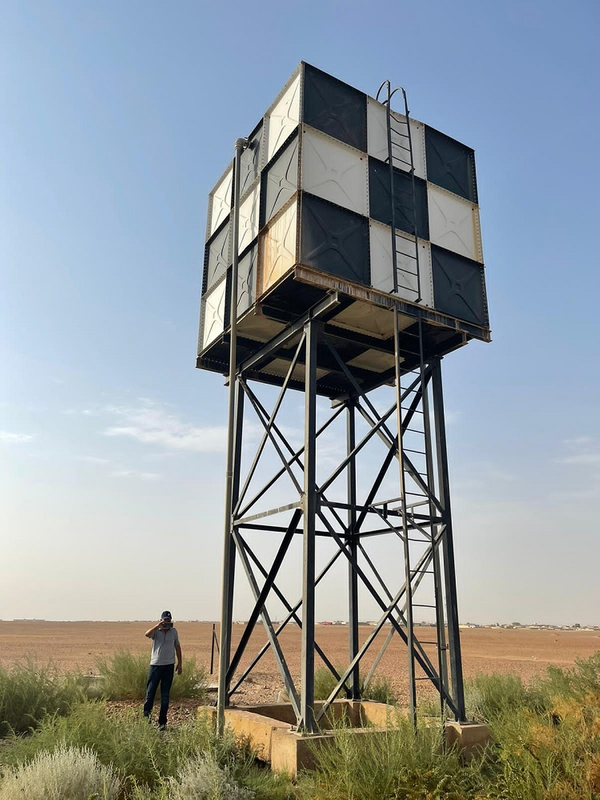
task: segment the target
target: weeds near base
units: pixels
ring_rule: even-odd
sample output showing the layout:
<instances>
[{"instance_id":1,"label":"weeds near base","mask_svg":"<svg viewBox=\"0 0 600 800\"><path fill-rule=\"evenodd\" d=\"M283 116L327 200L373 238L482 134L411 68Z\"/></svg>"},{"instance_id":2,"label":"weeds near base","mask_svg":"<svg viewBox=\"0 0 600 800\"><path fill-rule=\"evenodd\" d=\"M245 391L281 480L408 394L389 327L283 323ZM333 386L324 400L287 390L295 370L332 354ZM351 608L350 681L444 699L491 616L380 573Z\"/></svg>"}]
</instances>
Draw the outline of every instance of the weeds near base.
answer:
<instances>
[{"instance_id":1,"label":"weeds near base","mask_svg":"<svg viewBox=\"0 0 600 800\"><path fill-rule=\"evenodd\" d=\"M5 736L10 732L23 733L37 726L47 714L67 714L73 706L84 698L84 694L76 676L61 674L52 663L40 666L32 659L28 658L14 664L11 669L0 668L0 737Z\"/></svg>"},{"instance_id":2,"label":"weeds near base","mask_svg":"<svg viewBox=\"0 0 600 800\"><path fill-rule=\"evenodd\" d=\"M463 767L455 751L444 755L441 750L442 741L440 728L424 728L416 732L411 722L397 715L386 731L372 731L365 735L342 729L336 730L332 742L314 748L317 767L314 773L304 775L299 783L306 797L339 798L346 800L381 800L385 798L445 798L449 800L467 797L480 778L477 765Z\"/></svg>"},{"instance_id":3,"label":"weeds near base","mask_svg":"<svg viewBox=\"0 0 600 800\"><path fill-rule=\"evenodd\" d=\"M124 700L139 700L144 699L149 667L149 659L146 653L133 653L126 651L119 651L109 658L97 660L96 665L102 681L102 693L107 699ZM205 700L208 683L205 667L197 665L194 658L184 659L182 674L174 676L170 695L172 700L187 698L201 701Z\"/></svg>"},{"instance_id":4,"label":"weeds near base","mask_svg":"<svg viewBox=\"0 0 600 800\"><path fill-rule=\"evenodd\" d=\"M595 800L600 797L600 653L568 670L551 668L546 676L527 686L514 676L480 676L466 684L467 708L489 724L494 741L484 752L465 765L456 751L443 752L441 724L419 724L418 731L397 711L391 710L387 730L355 733L344 727L346 720L339 719L332 737L315 750L316 771L300 775L296 783L259 765L248 742L235 739L230 733L218 739L211 724L205 719L160 733L142 718L140 710L107 716L104 702L81 702L81 687L74 678L28 664L10 672L0 669L0 697L6 706L7 679L16 687L12 717L26 718L26 735L9 734L0 748L0 800L70 797L83 800L95 795L107 798L112 779L120 784L118 800L187 800L193 798L232 800L416 800ZM69 765L62 780L85 787L105 768L102 792L93 788L86 794L55 794L44 782L44 794L8 792L15 775L41 777L55 774L65 759ZM83 775L76 770L81 757L68 759L64 753L87 753L93 757ZM122 662L110 663L117 675L129 669L123 671ZM148 667L144 656L143 674Z\"/></svg>"},{"instance_id":5,"label":"weeds near base","mask_svg":"<svg viewBox=\"0 0 600 800\"><path fill-rule=\"evenodd\" d=\"M95 798L106 800L117 800L121 790L121 783L112 768L100 764L95 754L87 748L69 748L61 745L53 752L39 752L31 762L19 765L5 772L0 787L0 800L65 800L89 800Z\"/></svg>"},{"instance_id":6,"label":"weeds near base","mask_svg":"<svg viewBox=\"0 0 600 800\"><path fill-rule=\"evenodd\" d=\"M375 676L366 687L361 680L360 693L362 699L389 704L396 704L397 696L389 679L385 676ZM314 694L315 700L326 700L333 691L338 681L328 667L324 666L314 671ZM345 697L345 692L342 687L336 694L336 699ZM336 667L338 674L342 675L346 671L346 667ZM349 683L350 677L346 681Z\"/></svg>"}]
</instances>

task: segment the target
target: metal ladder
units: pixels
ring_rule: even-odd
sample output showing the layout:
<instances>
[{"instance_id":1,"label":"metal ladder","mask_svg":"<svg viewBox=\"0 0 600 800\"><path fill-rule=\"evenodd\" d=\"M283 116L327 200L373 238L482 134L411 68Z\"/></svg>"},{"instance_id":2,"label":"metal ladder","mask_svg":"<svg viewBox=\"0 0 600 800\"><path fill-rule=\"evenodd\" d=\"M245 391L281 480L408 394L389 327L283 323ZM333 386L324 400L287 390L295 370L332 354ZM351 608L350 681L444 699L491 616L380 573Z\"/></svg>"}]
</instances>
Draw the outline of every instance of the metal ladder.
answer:
<instances>
[{"instance_id":1,"label":"metal ladder","mask_svg":"<svg viewBox=\"0 0 600 800\"><path fill-rule=\"evenodd\" d=\"M439 516L437 505L435 460L429 401L430 372L424 351L423 324L420 316L410 330L400 331L398 310L394 308L395 328L396 375L399 435L398 450L405 587L404 611L397 618L406 630L407 639L411 713L416 723L417 682L431 680L427 674L416 675L417 662L430 664L430 673L436 673L443 687L448 687L448 646L445 626L442 566L438 538L441 528L435 521ZM382 103L386 108L388 157L392 211L392 264L395 293L402 290L416 292L413 302L421 301L421 287L416 209L416 183L409 111L406 93L402 86L392 91L389 80L380 85L376 100L385 91L385 98ZM412 225L412 242L396 233L396 191L395 170L399 170L410 176L410 189L405 192L402 202ZM433 615L435 623L426 639L418 640L415 634L415 614L422 610L425 616ZM402 352L417 355L418 365L409 372L401 367ZM404 105L404 115L392 112L391 101L396 92L401 92ZM440 688L441 715L445 709L444 694Z\"/></svg>"},{"instance_id":2,"label":"metal ladder","mask_svg":"<svg viewBox=\"0 0 600 800\"><path fill-rule=\"evenodd\" d=\"M400 474L405 591L405 621L407 636L411 711L416 722L417 682L431 680L431 675L437 674L443 687L448 685L447 646L444 615L443 582L438 538L439 528L435 521L440 516L436 503L434 454L429 401L429 387L430 373L424 356L422 322L419 317L416 331L397 331L396 352L398 361L397 380L398 423L400 430L398 454ZM399 353L416 350L420 356L418 366L409 371L401 370ZM416 615L423 611L421 618L433 616L433 625L420 640L415 634L415 627L420 620ZM444 715L445 697L440 687L440 710ZM418 655L422 670L420 675L416 675ZM423 668L424 661L429 665L429 671Z\"/></svg>"},{"instance_id":3,"label":"metal ladder","mask_svg":"<svg viewBox=\"0 0 600 800\"><path fill-rule=\"evenodd\" d=\"M385 161L389 165L392 218L392 262L394 294L401 290L416 293L415 302L421 302L421 286L419 264L419 250L416 211L416 194L414 161L408 104L405 90L401 87L391 90L390 80L386 80L381 84L376 97L377 102L384 88L386 96L382 103L386 108L386 120L388 155ZM410 175L411 190L403 193L413 229L412 241L396 235L396 194L398 189L395 185L394 168ZM392 97L399 91L403 94L404 114L400 115L392 111L391 104Z\"/></svg>"}]
</instances>

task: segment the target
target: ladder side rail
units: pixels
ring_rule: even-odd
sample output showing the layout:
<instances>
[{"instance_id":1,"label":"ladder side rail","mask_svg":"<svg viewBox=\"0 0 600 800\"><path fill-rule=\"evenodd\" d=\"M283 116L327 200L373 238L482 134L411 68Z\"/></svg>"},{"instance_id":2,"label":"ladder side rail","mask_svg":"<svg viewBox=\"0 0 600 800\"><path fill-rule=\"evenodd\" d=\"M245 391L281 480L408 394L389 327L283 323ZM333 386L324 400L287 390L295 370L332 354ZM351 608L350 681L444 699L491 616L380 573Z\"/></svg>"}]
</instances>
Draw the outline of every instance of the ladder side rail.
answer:
<instances>
[{"instance_id":1,"label":"ladder side rail","mask_svg":"<svg viewBox=\"0 0 600 800\"><path fill-rule=\"evenodd\" d=\"M410 173L412 185L413 197L413 220L414 238L416 259L417 279L417 302L420 302L422 298L421 293L421 282L420 275L419 254L418 231L417 224L416 201L416 187L414 161L414 157L412 143L412 138L410 126L410 120L408 102L406 92L402 87L402 93L404 102L406 123L407 131L408 145L410 153Z\"/></svg>"}]
</instances>

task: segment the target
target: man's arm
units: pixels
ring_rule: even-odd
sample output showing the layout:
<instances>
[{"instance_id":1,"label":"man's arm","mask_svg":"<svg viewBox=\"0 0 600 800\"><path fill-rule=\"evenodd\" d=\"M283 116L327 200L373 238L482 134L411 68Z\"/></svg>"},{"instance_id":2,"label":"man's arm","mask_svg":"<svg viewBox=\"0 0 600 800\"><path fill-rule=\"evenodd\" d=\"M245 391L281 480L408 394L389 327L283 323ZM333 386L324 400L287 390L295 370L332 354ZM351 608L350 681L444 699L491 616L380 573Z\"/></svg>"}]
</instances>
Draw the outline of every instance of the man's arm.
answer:
<instances>
[{"instance_id":1,"label":"man's arm","mask_svg":"<svg viewBox=\"0 0 600 800\"><path fill-rule=\"evenodd\" d=\"M161 624L161 621L160 621L152 627L146 631L145 636L149 638L152 638L153 634L158 630Z\"/></svg>"},{"instance_id":2,"label":"man's arm","mask_svg":"<svg viewBox=\"0 0 600 800\"><path fill-rule=\"evenodd\" d=\"M179 644L175 644L175 649L177 657L177 661L176 672L179 674L183 673L182 672L182 654L181 647Z\"/></svg>"}]
</instances>

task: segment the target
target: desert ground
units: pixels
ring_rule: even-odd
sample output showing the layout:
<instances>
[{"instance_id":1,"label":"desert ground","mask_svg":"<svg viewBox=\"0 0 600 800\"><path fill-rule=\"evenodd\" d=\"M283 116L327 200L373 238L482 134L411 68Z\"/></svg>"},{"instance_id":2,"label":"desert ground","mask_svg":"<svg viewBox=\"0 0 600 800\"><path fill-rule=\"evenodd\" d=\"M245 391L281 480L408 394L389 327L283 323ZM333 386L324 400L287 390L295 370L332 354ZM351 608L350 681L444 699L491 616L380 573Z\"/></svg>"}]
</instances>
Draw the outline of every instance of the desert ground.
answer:
<instances>
[{"instance_id":1,"label":"desert ground","mask_svg":"<svg viewBox=\"0 0 600 800\"><path fill-rule=\"evenodd\" d=\"M149 653L150 645L144 634L153 622L95 622L0 621L0 666L7 667L20 659L32 658L41 663L52 662L63 671L77 671L89 674L97 673L97 660L108 657L120 650ZM527 682L544 673L550 664L566 668L600 650L600 631L578 630L547 630L484 628L460 630L464 674L466 678L481 673L512 673L520 676ZM234 698L237 704L273 701L283 687L273 655L268 651L255 667ZM192 657L209 669L211 657L212 622L176 622L184 657ZM405 647L395 635L376 672L390 679L401 700L406 695L407 669ZM317 626L315 638L334 666L344 666L348 661L348 629L344 626ZM298 680L300 671L300 630L295 626L288 626L281 635L280 642L292 675ZM267 640L262 628L254 633L241 662L242 670ZM371 665L388 631L377 638L363 660L363 672ZM415 632L422 642L432 640L433 628L421 628ZM234 648L242 636L244 625L233 625ZM365 625L360 628L361 642L370 634L371 628ZM208 679L215 683L218 660L215 652L215 674ZM433 659L435 649L430 645L425 645ZM419 684L426 690L429 683L424 681Z\"/></svg>"}]
</instances>

